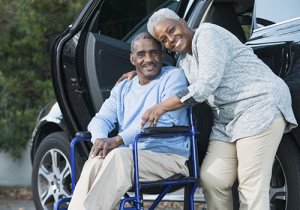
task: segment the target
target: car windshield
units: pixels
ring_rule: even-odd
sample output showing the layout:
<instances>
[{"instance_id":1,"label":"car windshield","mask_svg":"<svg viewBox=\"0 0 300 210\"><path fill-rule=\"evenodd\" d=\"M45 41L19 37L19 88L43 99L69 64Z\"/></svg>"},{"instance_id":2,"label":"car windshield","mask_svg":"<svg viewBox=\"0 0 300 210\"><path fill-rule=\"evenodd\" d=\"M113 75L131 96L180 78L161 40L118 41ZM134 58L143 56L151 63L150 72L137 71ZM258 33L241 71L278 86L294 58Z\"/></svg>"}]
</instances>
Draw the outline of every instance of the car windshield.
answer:
<instances>
[{"instance_id":1,"label":"car windshield","mask_svg":"<svg viewBox=\"0 0 300 210\"><path fill-rule=\"evenodd\" d=\"M290 0L286 1L276 0L258 0L260 1L256 1L256 24L257 22L256 28L259 28L267 26L285 21L299 17L300 15L299 10L300 12L299 0Z\"/></svg>"}]
</instances>

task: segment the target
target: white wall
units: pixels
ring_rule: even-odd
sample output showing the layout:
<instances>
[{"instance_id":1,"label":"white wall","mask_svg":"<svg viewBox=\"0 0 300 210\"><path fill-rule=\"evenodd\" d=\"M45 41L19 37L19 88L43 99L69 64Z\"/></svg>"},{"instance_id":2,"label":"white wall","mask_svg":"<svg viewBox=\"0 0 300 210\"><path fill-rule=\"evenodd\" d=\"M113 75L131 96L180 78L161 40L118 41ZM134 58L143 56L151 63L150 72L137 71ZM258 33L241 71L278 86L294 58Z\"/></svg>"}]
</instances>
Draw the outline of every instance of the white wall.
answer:
<instances>
[{"instance_id":1,"label":"white wall","mask_svg":"<svg viewBox=\"0 0 300 210\"><path fill-rule=\"evenodd\" d=\"M29 145L28 145L26 150L22 154L21 158L14 161L13 160L10 155L10 154L4 152L0 152L0 186L20 186L24 187L31 186L31 173L32 169L30 157L30 149Z\"/></svg>"}]
</instances>

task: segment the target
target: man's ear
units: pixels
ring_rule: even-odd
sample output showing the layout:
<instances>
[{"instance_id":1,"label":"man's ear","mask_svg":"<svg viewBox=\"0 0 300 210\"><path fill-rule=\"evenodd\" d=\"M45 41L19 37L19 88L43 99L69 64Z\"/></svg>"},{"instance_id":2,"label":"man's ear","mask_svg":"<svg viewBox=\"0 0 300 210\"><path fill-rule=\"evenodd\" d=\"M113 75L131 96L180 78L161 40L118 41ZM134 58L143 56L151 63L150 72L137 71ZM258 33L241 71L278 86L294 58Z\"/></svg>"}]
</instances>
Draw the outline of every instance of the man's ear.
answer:
<instances>
[{"instance_id":1,"label":"man's ear","mask_svg":"<svg viewBox=\"0 0 300 210\"><path fill-rule=\"evenodd\" d=\"M132 53L130 53L130 60L133 65L135 65L134 59Z\"/></svg>"}]
</instances>

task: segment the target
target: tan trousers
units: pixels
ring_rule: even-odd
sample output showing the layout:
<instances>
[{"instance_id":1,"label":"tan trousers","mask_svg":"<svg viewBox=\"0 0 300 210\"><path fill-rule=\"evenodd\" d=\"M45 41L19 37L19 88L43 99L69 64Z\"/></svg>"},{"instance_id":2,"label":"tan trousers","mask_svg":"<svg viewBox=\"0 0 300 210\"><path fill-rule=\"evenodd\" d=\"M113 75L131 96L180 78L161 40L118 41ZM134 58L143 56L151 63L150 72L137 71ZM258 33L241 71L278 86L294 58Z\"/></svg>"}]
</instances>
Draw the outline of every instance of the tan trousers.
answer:
<instances>
[{"instance_id":1,"label":"tan trousers","mask_svg":"<svg viewBox=\"0 0 300 210\"><path fill-rule=\"evenodd\" d=\"M78 181L68 209L73 210L108 210L114 207L133 184L134 180L134 170L132 153L132 149L126 148L118 148L111 151L105 159L97 159L99 158L88 159L85 164L80 177ZM138 156L139 166L139 173L140 181L153 181L167 178L177 173L181 173L184 175L188 176L188 169L185 163L186 161L185 157L179 155L160 153L144 150L139 150Z\"/></svg>"},{"instance_id":2,"label":"tan trousers","mask_svg":"<svg viewBox=\"0 0 300 210\"><path fill-rule=\"evenodd\" d=\"M232 210L233 208L232 193L231 188L236 179L238 178L239 186L238 188L240 201L240 210L269 210L269 191L272 168L274 158L285 128L287 123L283 117L279 117L273 121L272 125L263 132L257 135L250 137L241 139L233 143L229 143L215 140L209 141L208 151L201 167L200 176L201 186L203 187L203 191L207 204L209 210Z\"/></svg>"}]
</instances>

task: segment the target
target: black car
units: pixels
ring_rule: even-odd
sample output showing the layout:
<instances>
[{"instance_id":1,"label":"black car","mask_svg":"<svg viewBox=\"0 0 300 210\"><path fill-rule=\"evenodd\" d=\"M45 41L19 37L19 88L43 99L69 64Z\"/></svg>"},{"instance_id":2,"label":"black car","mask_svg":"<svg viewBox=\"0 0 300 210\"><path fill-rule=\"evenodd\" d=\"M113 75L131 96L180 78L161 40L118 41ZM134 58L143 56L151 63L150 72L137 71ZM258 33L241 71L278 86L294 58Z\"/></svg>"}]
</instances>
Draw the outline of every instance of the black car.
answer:
<instances>
[{"instance_id":1,"label":"black car","mask_svg":"<svg viewBox=\"0 0 300 210\"><path fill-rule=\"evenodd\" d=\"M252 47L257 55L279 76L284 79L290 88L292 94L294 111L299 123L300 114L300 0L281 1L277 0L225 0L111 0L88 0L75 22L54 41L51 56L53 85L56 96L56 101L50 102L41 112L32 136L32 143L31 156L33 164L32 179L32 187L35 205L39 209L52 209L56 200L71 195L70 148L70 142L77 131L85 131L89 122L108 96L115 83L122 74L134 69L129 59L130 49L130 43L134 35L141 31L145 31L148 18L156 10L163 7L167 7L175 11L186 20L190 28L197 28L201 22L210 22L221 26L232 32L244 43ZM297 128L284 135L274 160L272 178L270 185L270 209L279 210L295 210L300 208L300 129ZM200 163L204 156L212 124L212 113L204 102L193 108L196 113L196 124L201 133L198 138ZM76 146L77 166L77 176L88 155L92 143L81 143ZM180 54L165 52L164 65L175 65ZM204 202L200 187L196 194L196 200ZM170 200L182 200L183 196L175 195ZM238 197L236 201L238 207Z\"/></svg>"}]
</instances>

